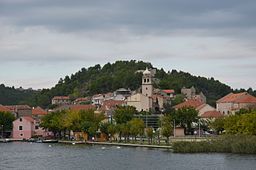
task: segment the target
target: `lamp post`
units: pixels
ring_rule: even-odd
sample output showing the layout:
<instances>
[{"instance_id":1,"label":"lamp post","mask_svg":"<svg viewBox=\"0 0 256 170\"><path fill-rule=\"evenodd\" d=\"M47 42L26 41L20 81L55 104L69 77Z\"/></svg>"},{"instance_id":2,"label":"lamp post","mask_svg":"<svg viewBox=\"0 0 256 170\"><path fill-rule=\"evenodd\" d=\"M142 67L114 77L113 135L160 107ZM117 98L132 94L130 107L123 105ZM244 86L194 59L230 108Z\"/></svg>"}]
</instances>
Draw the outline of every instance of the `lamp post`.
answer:
<instances>
[{"instance_id":1,"label":"lamp post","mask_svg":"<svg viewBox=\"0 0 256 170\"><path fill-rule=\"evenodd\" d=\"M173 128L174 137L176 137L176 131L175 118L173 121L173 127L174 129Z\"/></svg>"},{"instance_id":2,"label":"lamp post","mask_svg":"<svg viewBox=\"0 0 256 170\"><path fill-rule=\"evenodd\" d=\"M200 124L200 118L199 120L199 139L201 135Z\"/></svg>"},{"instance_id":3,"label":"lamp post","mask_svg":"<svg viewBox=\"0 0 256 170\"><path fill-rule=\"evenodd\" d=\"M3 135L3 129L4 125L1 125L2 136L1 134L2 138L4 138Z\"/></svg>"}]
</instances>

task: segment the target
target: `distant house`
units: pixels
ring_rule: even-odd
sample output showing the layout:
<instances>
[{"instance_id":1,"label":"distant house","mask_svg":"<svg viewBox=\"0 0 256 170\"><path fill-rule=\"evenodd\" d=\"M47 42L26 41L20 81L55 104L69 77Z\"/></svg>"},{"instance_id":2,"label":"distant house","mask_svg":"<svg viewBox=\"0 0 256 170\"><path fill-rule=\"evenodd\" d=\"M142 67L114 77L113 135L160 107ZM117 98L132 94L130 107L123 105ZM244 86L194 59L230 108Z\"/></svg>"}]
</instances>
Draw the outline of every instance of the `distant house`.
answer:
<instances>
[{"instance_id":1,"label":"distant house","mask_svg":"<svg viewBox=\"0 0 256 170\"><path fill-rule=\"evenodd\" d=\"M130 89L120 88L118 89L114 92L113 98L114 97L113 99L116 100L123 100L127 99L127 96L128 98L131 94L131 90Z\"/></svg>"},{"instance_id":2,"label":"distant house","mask_svg":"<svg viewBox=\"0 0 256 170\"><path fill-rule=\"evenodd\" d=\"M74 102L74 104L81 104L90 103L91 101L92 100L88 97L84 97L82 98L77 98Z\"/></svg>"},{"instance_id":3,"label":"distant house","mask_svg":"<svg viewBox=\"0 0 256 170\"><path fill-rule=\"evenodd\" d=\"M98 106L102 105L105 98L105 95L101 94L97 94L93 96L92 97L92 102L93 104Z\"/></svg>"},{"instance_id":4,"label":"distant house","mask_svg":"<svg viewBox=\"0 0 256 170\"><path fill-rule=\"evenodd\" d=\"M91 104L87 104L89 105L70 105L69 109L73 111L80 111L84 110L85 112L85 110L96 109L96 106Z\"/></svg>"},{"instance_id":5,"label":"distant house","mask_svg":"<svg viewBox=\"0 0 256 170\"><path fill-rule=\"evenodd\" d=\"M191 88L187 88L183 87L181 90L181 94L186 95L184 96L188 99L192 99L194 95L195 97L196 93L196 89L192 86Z\"/></svg>"},{"instance_id":6,"label":"distant house","mask_svg":"<svg viewBox=\"0 0 256 170\"><path fill-rule=\"evenodd\" d=\"M58 107L57 107L52 111L60 111L64 110L79 111L92 109L96 109L96 106L91 104L85 105L81 105L77 104L79 105L62 105Z\"/></svg>"},{"instance_id":7,"label":"distant house","mask_svg":"<svg viewBox=\"0 0 256 170\"><path fill-rule=\"evenodd\" d=\"M196 109L198 107L203 105L205 103L201 102L203 101L192 99L185 101L179 104L174 106L174 107L176 110L179 109L191 107Z\"/></svg>"},{"instance_id":8,"label":"distant house","mask_svg":"<svg viewBox=\"0 0 256 170\"><path fill-rule=\"evenodd\" d=\"M70 96L56 96L52 98L52 104L55 105L59 105L70 104L71 102L71 101L69 97Z\"/></svg>"},{"instance_id":9,"label":"distant house","mask_svg":"<svg viewBox=\"0 0 256 170\"><path fill-rule=\"evenodd\" d=\"M39 121L35 119L30 116L23 116L18 118L14 121L13 122L13 132L12 130L13 138L16 139L29 139L33 137L45 137L51 135L51 132L49 132L46 130L45 130L39 126Z\"/></svg>"},{"instance_id":10,"label":"distant house","mask_svg":"<svg viewBox=\"0 0 256 170\"><path fill-rule=\"evenodd\" d=\"M200 117L204 119L214 119L218 118L223 117L223 114L218 111L214 110L215 111L208 111L203 113Z\"/></svg>"},{"instance_id":11,"label":"distant house","mask_svg":"<svg viewBox=\"0 0 256 170\"><path fill-rule=\"evenodd\" d=\"M160 90L171 98L173 98L175 94L175 91L172 89L167 89L163 90Z\"/></svg>"},{"instance_id":12,"label":"distant house","mask_svg":"<svg viewBox=\"0 0 256 170\"><path fill-rule=\"evenodd\" d=\"M32 108L30 106L26 105L12 105L8 106L4 106L7 108L13 113L14 113L17 118L24 116L31 116L32 114Z\"/></svg>"},{"instance_id":13,"label":"distant house","mask_svg":"<svg viewBox=\"0 0 256 170\"><path fill-rule=\"evenodd\" d=\"M104 101L102 107L99 109L106 114L105 115L111 118L112 118L112 117L114 110L118 107L116 106L121 106L126 105L126 102L121 100L106 100L108 101Z\"/></svg>"},{"instance_id":14,"label":"distant house","mask_svg":"<svg viewBox=\"0 0 256 170\"><path fill-rule=\"evenodd\" d=\"M216 118L222 116L222 114L220 112L216 111L217 110L213 107L207 104L206 104L200 100L191 99L189 100L188 100L173 107L177 110L178 109L179 109L191 107L197 110L198 112L198 116L202 118L211 118L209 117Z\"/></svg>"},{"instance_id":15,"label":"distant house","mask_svg":"<svg viewBox=\"0 0 256 170\"><path fill-rule=\"evenodd\" d=\"M34 136L39 136L43 137L49 135L47 134L48 132L41 127L40 128L41 118L44 116L48 114L49 113L40 107L35 107L37 108L32 108L32 116L34 119Z\"/></svg>"},{"instance_id":16,"label":"distant house","mask_svg":"<svg viewBox=\"0 0 256 170\"><path fill-rule=\"evenodd\" d=\"M256 97L255 97L251 95L246 92L241 92L243 93L239 93L233 94L235 93L230 93L217 101L216 103L217 107L217 110L223 114L227 115L232 114L236 114L234 113L238 111L241 109L252 109L256 108Z\"/></svg>"},{"instance_id":17,"label":"distant house","mask_svg":"<svg viewBox=\"0 0 256 170\"><path fill-rule=\"evenodd\" d=\"M40 107L39 106L35 108L32 108L32 116L35 117L41 117L45 115L47 115L47 111L46 111Z\"/></svg>"},{"instance_id":18,"label":"distant house","mask_svg":"<svg viewBox=\"0 0 256 170\"><path fill-rule=\"evenodd\" d=\"M21 117L17 119L13 122L13 138L16 139L30 139L33 135L35 129L33 128L35 128L34 123L34 119L32 117L26 116L22 116L24 117Z\"/></svg>"},{"instance_id":19,"label":"distant house","mask_svg":"<svg viewBox=\"0 0 256 170\"><path fill-rule=\"evenodd\" d=\"M0 104L0 112L13 112L11 110L4 106Z\"/></svg>"}]
</instances>

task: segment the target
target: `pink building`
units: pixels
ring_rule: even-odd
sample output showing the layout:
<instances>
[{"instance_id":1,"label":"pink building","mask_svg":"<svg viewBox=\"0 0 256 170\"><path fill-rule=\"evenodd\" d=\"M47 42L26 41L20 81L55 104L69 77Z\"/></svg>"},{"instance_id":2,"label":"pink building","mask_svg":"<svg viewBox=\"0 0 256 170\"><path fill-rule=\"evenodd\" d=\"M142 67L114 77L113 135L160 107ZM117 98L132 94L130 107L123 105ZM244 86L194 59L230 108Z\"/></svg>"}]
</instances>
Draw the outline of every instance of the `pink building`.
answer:
<instances>
[{"instance_id":1,"label":"pink building","mask_svg":"<svg viewBox=\"0 0 256 170\"><path fill-rule=\"evenodd\" d=\"M22 116L24 117L21 117L17 119L13 122L13 138L16 139L28 139L32 137L33 135L34 130L35 126L34 123L34 119L32 117L26 116Z\"/></svg>"}]
</instances>

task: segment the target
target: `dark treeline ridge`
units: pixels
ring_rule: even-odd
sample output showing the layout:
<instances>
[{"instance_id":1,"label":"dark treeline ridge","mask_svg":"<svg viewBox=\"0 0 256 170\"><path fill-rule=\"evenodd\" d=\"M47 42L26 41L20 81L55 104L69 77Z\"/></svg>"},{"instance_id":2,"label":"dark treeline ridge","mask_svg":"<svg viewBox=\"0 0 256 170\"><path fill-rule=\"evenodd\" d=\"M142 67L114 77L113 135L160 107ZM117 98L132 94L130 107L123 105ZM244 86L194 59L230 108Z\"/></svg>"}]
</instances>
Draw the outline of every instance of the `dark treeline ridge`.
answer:
<instances>
[{"instance_id":1,"label":"dark treeline ridge","mask_svg":"<svg viewBox=\"0 0 256 170\"><path fill-rule=\"evenodd\" d=\"M1 90L0 101L1 104L6 104L5 99L13 99L11 103L7 104L26 103L32 106L40 106L45 108L49 106L53 96L62 95L68 95L72 98L75 98L84 96L88 96L99 93L112 92L119 88L129 88L132 90L139 88L141 84L141 79L142 73L136 73L137 70L144 70L146 67L151 68L153 67L151 63L140 61L132 60L130 61L117 61L114 63L108 63L103 66L98 64L92 67L82 69L76 73L59 80L59 81L52 89L44 89L39 92L37 92L26 94L26 92L19 92L16 90L13 92L7 90L10 88L4 88L8 91ZM198 92L201 91L206 95L208 104L214 105L216 100L233 91L230 87L212 78L207 78L198 76L194 76L186 72L171 70L167 72L162 69L157 69L156 77L159 83L155 84L156 88L165 89L174 89L176 93L180 93L181 88L194 86ZM256 95L256 91L249 89L250 94ZM16 97L16 93L20 96L22 97ZM245 91L244 89L236 91Z\"/></svg>"},{"instance_id":2,"label":"dark treeline ridge","mask_svg":"<svg viewBox=\"0 0 256 170\"><path fill-rule=\"evenodd\" d=\"M16 89L13 87L7 87L3 84L1 84L0 87L0 104L5 105L23 104L25 104L27 100L33 97L37 92L33 90L24 90L20 88L21 89Z\"/></svg>"}]
</instances>

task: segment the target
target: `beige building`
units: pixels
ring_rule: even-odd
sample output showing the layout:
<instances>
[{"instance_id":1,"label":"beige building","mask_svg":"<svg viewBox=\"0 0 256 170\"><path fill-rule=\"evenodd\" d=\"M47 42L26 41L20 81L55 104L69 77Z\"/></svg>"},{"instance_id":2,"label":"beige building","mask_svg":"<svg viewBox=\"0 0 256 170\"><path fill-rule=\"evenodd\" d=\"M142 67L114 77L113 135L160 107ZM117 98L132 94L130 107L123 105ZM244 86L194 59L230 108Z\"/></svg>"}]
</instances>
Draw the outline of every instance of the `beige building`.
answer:
<instances>
[{"instance_id":1,"label":"beige building","mask_svg":"<svg viewBox=\"0 0 256 170\"><path fill-rule=\"evenodd\" d=\"M153 105L152 97L153 93L153 75L146 67L146 69L143 73L142 79L142 83L141 90L142 88L142 93L138 93L134 94L127 98L127 105L135 107L137 111L150 111Z\"/></svg>"},{"instance_id":2,"label":"beige building","mask_svg":"<svg viewBox=\"0 0 256 170\"><path fill-rule=\"evenodd\" d=\"M135 107L137 111L150 111L150 108L152 108L152 99L150 97L146 96L145 95L140 93L137 93L133 95L129 97L128 97L127 101L127 105L132 106L134 106Z\"/></svg>"},{"instance_id":3,"label":"beige building","mask_svg":"<svg viewBox=\"0 0 256 170\"><path fill-rule=\"evenodd\" d=\"M216 102L217 108L218 111L225 115L236 114L234 113L238 111L241 109L252 109L256 108L256 97L255 97L251 95L246 92L242 92L244 93L236 93L238 94L231 93L227 95L220 99Z\"/></svg>"},{"instance_id":4,"label":"beige building","mask_svg":"<svg viewBox=\"0 0 256 170\"><path fill-rule=\"evenodd\" d=\"M183 87L181 90L181 94L186 95L184 96L188 99L192 99L194 95L195 97L196 93L196 89L192 86L191 88L187 88Z\"/></svg>"},{"instance_id":5,"label":"beige building","mask_svg":"<svg viewBox=\"0 0 256 170\"><path fill-rule=\"evenodd\" d=\"M69 97L70 96L56 96L52 98L52 104L55 105L59 105L70 104L71 102L71 101Z\"/></svg>"}]
</instances>

